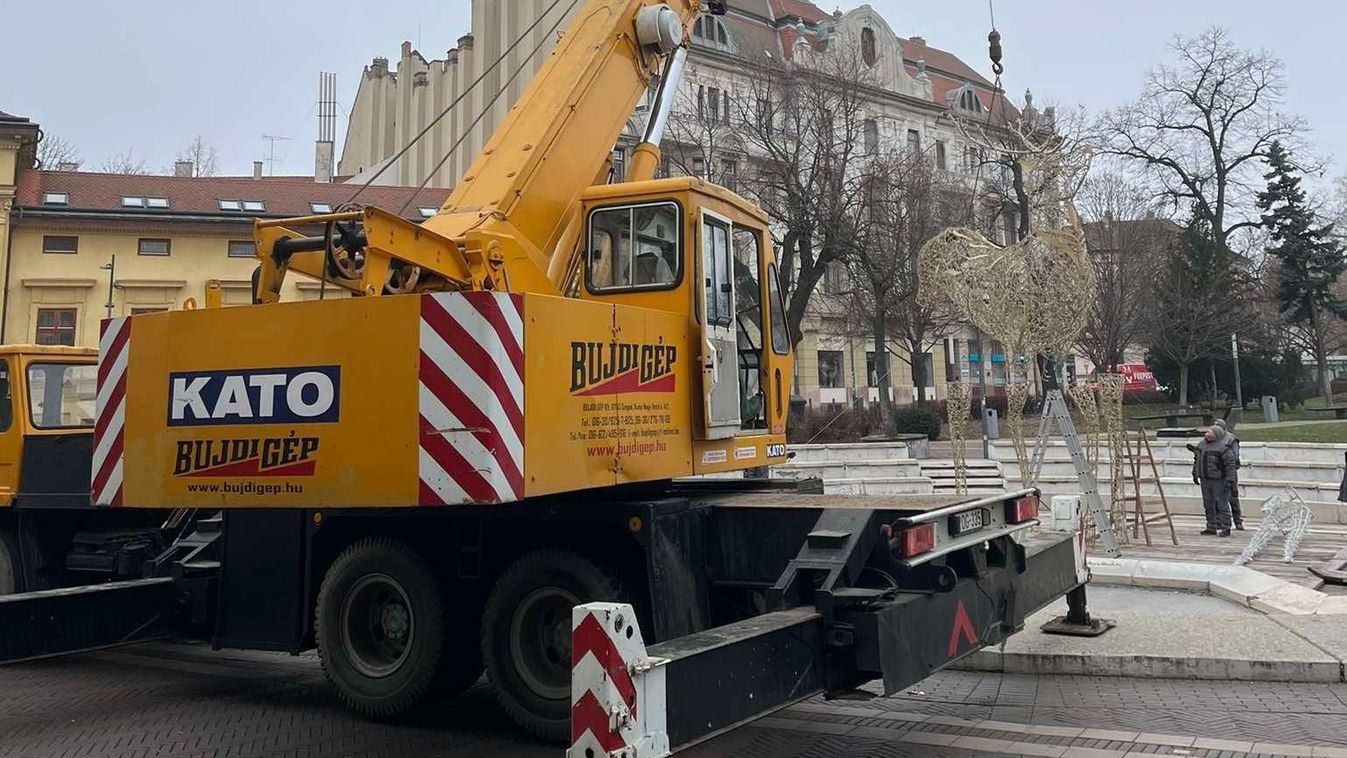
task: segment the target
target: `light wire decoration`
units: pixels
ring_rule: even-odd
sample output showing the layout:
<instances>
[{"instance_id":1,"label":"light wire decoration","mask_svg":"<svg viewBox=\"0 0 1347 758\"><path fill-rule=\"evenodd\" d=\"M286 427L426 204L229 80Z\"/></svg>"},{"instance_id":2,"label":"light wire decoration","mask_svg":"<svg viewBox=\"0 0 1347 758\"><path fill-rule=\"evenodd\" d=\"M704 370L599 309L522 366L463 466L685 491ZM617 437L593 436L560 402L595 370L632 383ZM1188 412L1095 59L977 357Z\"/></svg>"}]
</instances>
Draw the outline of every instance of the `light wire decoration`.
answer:
<instances>
[{"instance_id":1,"label":"light wire decoration","mask_svg":"<svg viewBox=\"0 0 1347 758\"><path fill-rule=\"evenodd\" d=\"M972 383L956 381L947 384L947 395L946 406L948 427L953 461L956 494L967 494L967 460L966 456L967 424L972 405Z\"/></svg>"},{"instance_id":2,"label":"light wire decoration","mask_svg":"<svg viewBox=\"0 0 1347 758\"><path fill-rule=\"evenodd\" d=\"M1237 560L1236 565L1246 565L1277 536L1283 537L1283 562L1291 562L1312 521L1312 510L1293 487L1288 487L1266 499L1261 507L1262 517L1259 527Z\"/></svg>"}]
</instances>

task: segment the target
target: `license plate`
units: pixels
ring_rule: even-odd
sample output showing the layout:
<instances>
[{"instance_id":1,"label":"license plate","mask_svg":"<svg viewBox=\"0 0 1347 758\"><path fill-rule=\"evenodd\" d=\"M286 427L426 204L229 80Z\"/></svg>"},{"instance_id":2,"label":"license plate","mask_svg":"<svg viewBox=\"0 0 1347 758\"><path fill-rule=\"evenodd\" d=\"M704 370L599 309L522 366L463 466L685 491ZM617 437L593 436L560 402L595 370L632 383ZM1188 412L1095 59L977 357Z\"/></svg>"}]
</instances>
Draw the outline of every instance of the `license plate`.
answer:
<instances>
[{"instance_id":1,"label":"license plate","mask_svg":"<svg viewBox=\"0 0 1347 758\"><path fill-rule=\"evenodd\" d=\"M985 513L981 509L960 513L950 517L950 529L952 536L958 536L980 530L986 525Z\"/></svg>"}]
</instances>

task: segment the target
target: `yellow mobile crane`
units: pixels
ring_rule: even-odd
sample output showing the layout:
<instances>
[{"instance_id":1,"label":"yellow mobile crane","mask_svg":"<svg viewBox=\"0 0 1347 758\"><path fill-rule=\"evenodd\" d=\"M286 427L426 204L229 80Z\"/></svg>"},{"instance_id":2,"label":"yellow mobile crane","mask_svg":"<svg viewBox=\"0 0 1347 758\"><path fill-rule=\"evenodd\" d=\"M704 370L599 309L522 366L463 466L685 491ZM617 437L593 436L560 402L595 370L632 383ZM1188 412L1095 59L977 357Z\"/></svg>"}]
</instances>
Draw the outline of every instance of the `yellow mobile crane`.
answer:
<instances>
[{"instance_id":1,"label":"yellow mobile crane","mask_svg":"<svg viewBox=\"0 0 1347 758\"><path fill-rule=\"evenodd\" d=\"M613 755L659 755L814 693L844 691L879 677L890 692L1019 629L1025 615L1084 583L1080 543L1069 535L1027 535L1038 517L1037 491L988 496L849 498L823 494L813 485L762 479L683 479L783 463L792 351L765 214L751 202L695 177L654 179L660 142L685 60L687 29L698 14L726 12L714 0L585 0L556 48L437 215L417 225L374 207L256 225L255 306L111 318L103 326L91 498L100 507L193 509L196 527L151 563L155 577L114 586L0 598L0 662L184 633L222 646L318 652L342 701L363 715L400 715L430 694L460 691L486 671L508 713L528 730L548 738L584 737ZM604 681L627 683L650 666L614 663L640 630L661 665L658 697L642 688L647 735L633 735L631 719L571 695L571 680L597 644L592 623L578 623L572 645L573 608L595 601L624 601L633 609L612 615ZM609 152L634 108L656 79L659 88L626 182L607 184ZM346 296L314 302L278 303L283 280L291 274L313 277ZM636 693L623 691L622 713L634 714Z\"/></svg>"}]
</instances>

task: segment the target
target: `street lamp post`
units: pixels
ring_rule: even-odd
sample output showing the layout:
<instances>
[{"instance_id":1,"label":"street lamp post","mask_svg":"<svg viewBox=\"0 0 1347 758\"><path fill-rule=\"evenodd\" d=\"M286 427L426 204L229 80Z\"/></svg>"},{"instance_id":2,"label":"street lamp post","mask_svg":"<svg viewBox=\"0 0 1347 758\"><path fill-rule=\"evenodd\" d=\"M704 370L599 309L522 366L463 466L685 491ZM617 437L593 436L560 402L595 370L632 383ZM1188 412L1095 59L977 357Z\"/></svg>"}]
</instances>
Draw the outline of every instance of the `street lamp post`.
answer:
<instances>
[{"instance_id":1,"label":"street lamp post","mask_svg":"<svg viewBox=\"0 0 1347 758\"><path fill-rule=\"evenodd\" d=\"M1236 333L1231 333L1231 342L1235 387L1235 399L1237 406L1242 409L1244 405L1243 401L1239 362L1239 348Z\"/></svg>"},{"instance_id":2,"label":"street lamp post","mask_svg":"<svg viewBox=\"0 0 1347 758\"><path fill-rule=\"evenodd\" d=\"M106 304L105 303L107 318L113 318L114 300L113 294L115 283L115 254L113 254L109 262L101 266L100 269L108 271L108 292Z\"/></svg>"}]
</instances>

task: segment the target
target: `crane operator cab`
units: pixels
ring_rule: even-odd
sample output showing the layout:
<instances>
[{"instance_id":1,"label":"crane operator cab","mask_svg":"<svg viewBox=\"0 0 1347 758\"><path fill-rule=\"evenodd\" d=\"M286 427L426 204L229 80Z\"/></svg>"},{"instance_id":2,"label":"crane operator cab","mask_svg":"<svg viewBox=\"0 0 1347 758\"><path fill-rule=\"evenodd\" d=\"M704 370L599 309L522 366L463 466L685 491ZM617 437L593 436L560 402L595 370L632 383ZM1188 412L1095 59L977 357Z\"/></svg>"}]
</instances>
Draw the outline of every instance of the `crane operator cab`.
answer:
<instances>
[{"instance_id":1,"label":"crane operator cab","mask_svg":"<svg viewBox=\"0 0 1347 758\"><path fill-rule=\"evenodd\" d=\"M702 402L695 408L694 439L708 443L758 437L775 438L761 447L705 445L693 462L700 473L738 458L738 469L755 453L763 464L784 456L784 426L788 409L791 345L766 216L757 207L727 190L690 176L597 186L587 191L584 198L583 268L572 292L578 298L686 314L694 363Z\"/></svg>"}]
</instances>

